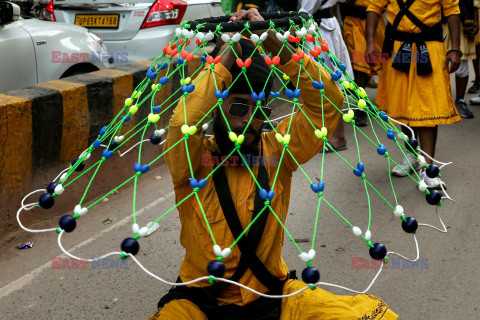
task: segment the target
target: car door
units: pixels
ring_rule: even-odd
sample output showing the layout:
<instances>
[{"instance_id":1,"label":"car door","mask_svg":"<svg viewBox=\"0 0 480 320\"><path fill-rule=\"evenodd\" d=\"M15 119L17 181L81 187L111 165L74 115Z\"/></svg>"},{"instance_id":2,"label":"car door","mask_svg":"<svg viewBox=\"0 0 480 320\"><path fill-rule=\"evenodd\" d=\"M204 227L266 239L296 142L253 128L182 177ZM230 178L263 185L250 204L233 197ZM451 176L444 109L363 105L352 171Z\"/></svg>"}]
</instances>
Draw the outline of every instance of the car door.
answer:
<instances>
[{"instance_id":1,"label":"car door","mask_svg":"<svg viewBox=\"0 0 480 320\"><path fill-rule=\"evenodd\" d=\"M37 83L37 76L35 52L32 40L29 34L19 26L23 20L18 20L0 27L0 68L2 75L0 78L0 92L22 87L33 85Z\"/></svg>"}]
</instances>

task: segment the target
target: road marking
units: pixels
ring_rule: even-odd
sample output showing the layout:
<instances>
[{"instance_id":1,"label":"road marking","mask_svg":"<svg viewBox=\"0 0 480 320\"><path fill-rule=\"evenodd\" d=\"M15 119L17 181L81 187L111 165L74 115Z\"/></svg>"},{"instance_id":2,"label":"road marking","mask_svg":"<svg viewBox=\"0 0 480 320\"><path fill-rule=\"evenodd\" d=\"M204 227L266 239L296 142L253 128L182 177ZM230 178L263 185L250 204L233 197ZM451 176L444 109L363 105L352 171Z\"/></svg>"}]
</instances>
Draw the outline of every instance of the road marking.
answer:
<instances>
[{"instance_id":1,"label":"road marking","mask_svg":"<svg viewBox=\"0 0 480 320\"><path fill-rule=\"evenodd\" d=\"M52 262L50 261L19 278L1 288L0 289L0 299L22 288L27 284L31 282L47 268L51 267ZM127 216L121 220L105 229L101 231L95 236L88 239L75 246L67 251L72 252L86 245L87 245L101 237L102 235L127 224L127 223L131 222L131 216ZM169 198L174 195L174 190L164 196L159 198L137 211L136 212L137 217L141 215L146 211L153 208ZM58 257L65 258L67 256L63 254Z\"/></svg>"}]
</instances>

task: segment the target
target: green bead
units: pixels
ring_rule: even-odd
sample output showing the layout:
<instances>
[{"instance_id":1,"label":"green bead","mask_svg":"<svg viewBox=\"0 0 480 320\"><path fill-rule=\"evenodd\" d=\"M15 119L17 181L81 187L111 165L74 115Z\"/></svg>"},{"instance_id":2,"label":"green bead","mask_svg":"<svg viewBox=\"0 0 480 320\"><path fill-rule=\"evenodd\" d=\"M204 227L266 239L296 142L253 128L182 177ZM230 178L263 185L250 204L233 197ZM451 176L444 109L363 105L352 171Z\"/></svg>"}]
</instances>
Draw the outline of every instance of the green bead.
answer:
<instances>
[{"instance_id":1,"label":"green bead","mask_svg":"<svg viewBox=\"0 0 480 320\"><path fill-rule=\"evenodd\" d=\"M224 259L223 258L222 256L218 256L220 257L216 257L218 258L216 259L220 261Z\"/></svg>"},{"instance_id":2,"label":"green bead","mask_svg":"<svg viewBox=\"0 0 480 320\"><path fill-rule=\"evenodd\" d=\"M401 220L404 222L408 222L407 221L405 217L406 216L401 216Z\"/></svg>"},{"instance_id":3,"label":"green bead","mask_svg":"<svg viewBox=\"0 0 480 320\"><path fill-rule=\"evenodd\" d=\"M209 277L209 283L212 284L215 282L214 278L213 277Z\"/></svg>"},{"instance_id":4,"label":"green bead","mask_svg":"<svg viewBox=\"0 0 480 320\"><path fill-rule=\"evenodd\" d=\"M133 239L134 238L135 239L139 239L140 237L138 234L134 235Z\"/></svg>"},{"instance_id":5,"label":"green bead","mask_svg":"<svg viewBox=\"0 0 480 320\"><path fill-rule=\"evenodd\" d=\"M79 217L79 215L78 214L74 214L73 217L74 219L78 219Z\"/></svg>"},{"instance_id":6,"label":"green bead","mask_svg":"<svg viewBox=\"0 0 480 320\"><path fill-rule=\"evenodd\" d=\"M56 230L57 233L60 233L61 231L60 227L59 229L58 227Z\"/></svg>"},{"instance_id":7,"label":"green bead","mask_svg":"<svg viewBox=\"0 0 480 320\"><path fill-rule=\"evenodd\" d=\"M128 256L126 254L122 252L120 255L120 259L124 259Z\"/></svg>"}]
</instances>

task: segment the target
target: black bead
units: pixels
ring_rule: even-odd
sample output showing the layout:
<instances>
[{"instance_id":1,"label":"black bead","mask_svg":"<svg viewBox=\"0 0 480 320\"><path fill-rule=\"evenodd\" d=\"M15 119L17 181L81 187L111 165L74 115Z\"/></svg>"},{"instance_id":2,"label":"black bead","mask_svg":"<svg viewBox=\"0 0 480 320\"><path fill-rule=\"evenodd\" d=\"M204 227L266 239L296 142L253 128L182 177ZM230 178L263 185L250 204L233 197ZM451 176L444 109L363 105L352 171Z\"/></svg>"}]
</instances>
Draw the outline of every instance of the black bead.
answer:
<instances>
[{"instance_id":1,"label":"black bead","mask_svg":"<svg viewBox=\"0 0 480 320\"><path fill-rule=\"evenodd\" d=\"M408 217L407 216L406 221L402 221L402 228L405 232L409 233L413 233L417 230L418 226L418 222L414 218L410 217Z\"/></svg>"},{"instance_id":2,"label":"black bead","mask_svg":"<svg viewBox=\"0 0 480 320\"><path fill-rule=\"evenodd\" d=\"M372 259L379 260L383 260L385 257L387 253L387 249L386 248L383 244L379 243L375 243L374 246L369 249L369 253L372 258Z\"/></svg>"},{"instance_id":3,"label":"black bead","mask_svg":"<svg viewBox=\"0 0 480 320\"><path fill-rule=\"evenodd\" d=\"M129 253L133 255L135 255L138 253L139 249L139 245L137 241L135 239L131 238L128 238L124 239L121 245L121 250L127 253Z\"/></svg>"},{"instance_id":4,"label":"black bead","mask_svg":"<svg viewBox=\"0 0 480 320\"><path fill-rule=\"evenodd\" d=\"M55 201L51 194L47 192L47 193L42 194L39 199L39 204L42 208L46 209L50 209L54 204Z\"/></svg>"},{"instance_id":5,"label":"black bead","mask_svg":"<svg viewBox=\"0 0 480 320\"><path fill-rule=\"evenodd\" d=\"M83 162L79 164L75 169L75 171L79 172L83 170L85 166L85 163ZM80 158L75 158L72 162L72 166L76 165L75 164L79 159Z\"/></svg>"},{"instance_id":6,"label":"black bead","mask_svg":"<svg viewBox=\"0 0 480 320\"><path fill-rule=\"evenodd\" d=\"M436 166L432 164L431 164L427 166L429 167L425 170L426 175L431 178L436 178L439 174L440 170L439 167Z\"/></svg>"},{"instance_id":7,"label":"black bead","mask_svg":"<svg viewBox=\"0 0 480 320\"><path fill-rule=\"evenodd\" d=\"M426 200L429 204L434 205L436 205L440 203L441 201L441 195L438 191L434 190L429 190L429 194L426 195Z\"/></svg>"},{"instance_id":8,"label":"black bead","mask_svg":"<svg viewBox=\"0 0 480 320\"><path fill-rule=\"evenodd\" d=\"M410 146L412 150L416 150L418 146L418 141L416 139L410 138L408 139L408 143L406 142L407 149Z\"/></svg>"},{"instance_id":9,"label":"black bead","mask_svg":"<svg viewBox=\"0 0 480 320\"><path fill-rule=\"evenodd\" d=\"M119 145L117 142L113 141L109 144L108 149L110 151L112 151L116 149Z\"/></svg>"},{"instance_id":10,"label":"black bead","mask_svg":"<svg viewBox=\"0 0 480 320\"><path fill-rule=\"evenodd\" d=\"M155 145L156 145L160 144L161 140L161 136L157 136L153 133L150 137L150 142Z\"/></svg>"},{"instance_id":11,"label":"black bead","mask_svg":"<svg viewBox=\"0 0 480 320\"><path fill-rule=\"evenodd\" d=\"M226 268L223 262L222 262L218 260L214 260L210 261L207 267L207 270L208 274L218 278L223 276L225 274Z\"/></svg>"},{"instance_id":12,"label":"black bead","mask_svg":"<svg viewBox=\"0 0 480 320\"><path fill-rule=\"evenodd\" d=\"M60 218L59 223L59 225L61 229L62 229L66 232L71 232L75 229L76 225L76 220L70 215L64 215Z\"/></svg>"},{"instance_id":13,"label":"black bead","mask_svg":"<svg viewBox=\"0 0 480 320\"><path fill-rule=\"evenodd\" d=\"M55 187L59 184L56 182L51 182L47 187L47 191L48 193L53 194L55 189Z\"/></svg>"},{"instance_id":14,"label":"black bead","mask_svg":"<svg viewBox=\"0 0 480 320\"><path fill-rule=\"evenodd\" d=\"M320 274L318 270L316 268L312 267L306 267L302 272L302 279L305 283L310 284L314 284L318 282L320 278Z\"/></svg>"}]
</instances>

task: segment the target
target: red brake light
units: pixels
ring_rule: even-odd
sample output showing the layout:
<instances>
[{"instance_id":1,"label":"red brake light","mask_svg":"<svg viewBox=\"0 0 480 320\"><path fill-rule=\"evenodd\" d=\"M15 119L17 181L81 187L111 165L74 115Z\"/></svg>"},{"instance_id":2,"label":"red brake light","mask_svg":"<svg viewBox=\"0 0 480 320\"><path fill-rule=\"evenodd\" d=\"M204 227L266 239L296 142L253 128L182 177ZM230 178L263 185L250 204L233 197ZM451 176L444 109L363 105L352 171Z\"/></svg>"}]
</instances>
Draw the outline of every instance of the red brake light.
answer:
<instances>
[{"instance_id":1,"label":"red brake light","mask_svg":"<svg viewBox=\"0 0 480 320\"><path fill-rule=\"evenodd\" d=\"M53 0L51 0L46 7L46 11L44 16L44 20L47 21L56 21L56 19L54 13Z\"/></svg>"},{"instance_id":2,"label":"red brake light","mask_svg":"<svg viewBox=\"0 0 480 320\"><path fill-rule=\"evenodd\" d=\"M152 6L149 11L142 25L141 29L159 26L163 25L180 24L187 8L187 3L177 0L157 0Z\"/></svg>"}]
</instances>

